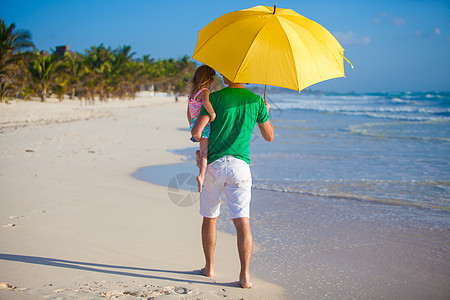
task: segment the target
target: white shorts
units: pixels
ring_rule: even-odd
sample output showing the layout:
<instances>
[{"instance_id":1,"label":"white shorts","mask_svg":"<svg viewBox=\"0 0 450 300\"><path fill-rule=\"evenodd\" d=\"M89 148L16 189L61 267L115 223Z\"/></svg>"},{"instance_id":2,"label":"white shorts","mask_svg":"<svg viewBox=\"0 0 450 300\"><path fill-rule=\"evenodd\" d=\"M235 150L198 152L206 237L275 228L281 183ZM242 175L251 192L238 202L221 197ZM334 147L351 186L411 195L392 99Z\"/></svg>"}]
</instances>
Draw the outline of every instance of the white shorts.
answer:
<instances>
[{"instance_id":1,"label":"white shorts","mask_svg":"<svg viewBox=\"0 0 450 300\"><path fill-rule=\"evenodd\" d=\"M220 214L220 198L225 190L225 193L229 209L229 218L234 219L244 217L249 217L250 211L251 189L252 181L250 169L249 165L244 161L231 156L225 156L217 160L207 166L203 188L200 194L200 214L205 217L210 218L217 218Z\"/></svg>"}]
</instances>

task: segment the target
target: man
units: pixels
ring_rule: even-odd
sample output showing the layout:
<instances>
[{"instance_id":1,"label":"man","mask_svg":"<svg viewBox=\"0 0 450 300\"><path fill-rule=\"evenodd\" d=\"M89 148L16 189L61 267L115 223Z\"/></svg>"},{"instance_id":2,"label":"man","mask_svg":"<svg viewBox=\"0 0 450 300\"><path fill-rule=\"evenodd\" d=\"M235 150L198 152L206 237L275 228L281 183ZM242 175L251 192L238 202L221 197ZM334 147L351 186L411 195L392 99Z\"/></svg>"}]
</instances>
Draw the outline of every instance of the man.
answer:
<instances>
[{"instance_id":1,"label":"man","mask_svg":"<svg viewBox=\"0 0 450 300\"><path fill-rule=\"evenodd\" d=\"M223 76L224 82L228 87L210 94L210 101L216 113L216 119L211 124L211 133L208 150L208 164L204 182L204 186L200 195L200 212L203 217L202 232L202 242L206 262L202 272L206 277L214 277L214 252L216 241L216 229L217 219L220 213L220 198L224 190L225 192L229 209L229 217L233 220L237 233L238 250L241 267L239 283L242 288L250 288L252 285L249 274L249 266L252 253L253 243L249 219L249 207L251 195L251 186L252 182L250 170L249 147L254 127L257 124L264 139L270 142L274 139L274 130L268 115L269 105L259 96L246 89L243 84L232 82ZM200 140L202 131L210 119L208 113L203 106L196 124L192 130L192 135L196 140Z\"/></svg>"}]
</instances>

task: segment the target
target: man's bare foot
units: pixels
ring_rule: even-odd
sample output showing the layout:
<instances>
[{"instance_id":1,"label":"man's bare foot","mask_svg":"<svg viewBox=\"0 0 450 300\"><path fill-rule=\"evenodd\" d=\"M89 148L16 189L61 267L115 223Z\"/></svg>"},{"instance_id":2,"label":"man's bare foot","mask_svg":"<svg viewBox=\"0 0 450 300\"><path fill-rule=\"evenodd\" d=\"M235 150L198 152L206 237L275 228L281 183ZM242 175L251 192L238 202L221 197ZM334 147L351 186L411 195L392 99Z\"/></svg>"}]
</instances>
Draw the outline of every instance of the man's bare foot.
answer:
<instances>
[{"instance_id":1,"label":"man's bare foot","mask_svg":"<svg viewBox=\"0 0 450 300\"><path fill-rule=\"evenodd\" d=\"M240 277L239 284L242 288L247 289L251 288L252 286L252 284L249 279L251 279L250 278L249 274L244 274L243 276L241 273Z\"/></svg>"},{"instance_id":2,"label":"man's bare foot","mask_svg":"<svg viewBox=\"0 0 450 300\"><path fill-rule=\"evenodd\" d=\"M196 157L196 161L197 167L201 168L200 167L200 152L198 149L195 153Z\"/></svg>"},{"instance_id":3,"label":"man's bare foot","mask_svg":"<svg viewBox=\"0 0 450 300\"><path fill-rule=\"evenodd\" d=\"M239 286L240 284L241 288L246 289L250 289L252 287L252 283L249 281L243 282L239 281Z\"/></svg>"},{"instance_id":4,"label":"man's bare foot","mask_svg":"<svg viewBox=\"0 0 450 300\"><path fill-rule=\"evenodd\" d=\"M206 268L202 268L200 271L204 276L209 277L214 277L214 273L213 270L207 270Z\"/></svg>"}]
</instances>

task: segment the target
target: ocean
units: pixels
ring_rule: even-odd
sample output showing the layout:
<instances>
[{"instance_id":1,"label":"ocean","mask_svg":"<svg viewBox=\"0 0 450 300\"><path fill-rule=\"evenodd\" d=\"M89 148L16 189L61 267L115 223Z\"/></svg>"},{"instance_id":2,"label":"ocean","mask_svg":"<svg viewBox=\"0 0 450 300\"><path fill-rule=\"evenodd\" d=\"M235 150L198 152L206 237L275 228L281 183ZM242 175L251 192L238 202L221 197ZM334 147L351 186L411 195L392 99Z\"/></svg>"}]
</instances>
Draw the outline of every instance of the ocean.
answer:
<instances>
[{"instance_id":1,"label":"ocean","mask_svg":"<svg viewBox=\"0 0 450 300\"><path fill-rule=\"evenodd\" d=\"M254 188L260 189L325 197L331 199L338 197L360 201L379 202L388 204L422 208L447 212L450 206L450 93L402 93L353 94L275 94L271 97L272 107L271 115L276 133L276 141L268 146L260 137L255 137L251 145L251 157L254 180Z\"/></svg>"},{"instance_id":2,"label":"ocean","mask_svg":"<svg viewBox=\"0 0 450 300\"><path fill-rule=\"evenodd\" d=\"M252 212L252 227L255 243L262 248L253 255L251 271L260 277L286 287L288 299L306 298L316 299L356 298L404 296L394 284L396 279L403 280L400 269L393 266L392 261L412 268L428 259L428 266L444 280L448 280L449 269L450 191L450 92L414 93L410 92L346 94L315 92L296 93L280 89L269 89L270 117L275 129L275 140L270 143L263 140L256 126L250 147L251 170L253 179ZM170 177L182 173L186 184L196 189L194 157L195 148L170 150L185 157L186 163L170 167L164 166L139 169L134 176L140 179L162 184L162 179L150 174L161 174L162 169ZM219 230L234 234L232 223L227 220L226 206L219 220ZM415 288L418 282L430 280L426 272L408 280L412 295L421 295ZM381 248L380 244L385 245L387 235L396 246ZM374 268L391 276L374 274ZM190 196L189 204L194 204L196 196ZM423 250L420 255L410 247ZM366 258L364 253L378 253ZM449 293L448 288L438 295ZM381 290L376 286L388 286Z\"/></svg>"}]
</instances>

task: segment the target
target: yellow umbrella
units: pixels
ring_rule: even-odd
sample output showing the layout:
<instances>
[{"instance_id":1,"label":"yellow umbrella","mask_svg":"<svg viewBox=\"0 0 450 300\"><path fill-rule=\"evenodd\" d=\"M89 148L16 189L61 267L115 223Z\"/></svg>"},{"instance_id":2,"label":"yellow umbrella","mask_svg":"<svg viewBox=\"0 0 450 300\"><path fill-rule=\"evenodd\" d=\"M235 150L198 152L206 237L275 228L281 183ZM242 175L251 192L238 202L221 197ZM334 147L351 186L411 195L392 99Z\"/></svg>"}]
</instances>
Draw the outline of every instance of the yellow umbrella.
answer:
<instances>
[{"instance_id":1,"label":"yellow umbrella","mask_svg":"<svg viewBox=\"0 0 450 300\"><path fill-rule=\"evenodd\" d=\"M290 9L276 8L276 3L274 7L258 6L226 14L214 20L200 31L193 58L215 69L233 82L263 84L287 88L299 91L315 83L329 79L344 76L343 57L343 48L330 32L316 22L304 17Z\"/></svg>"}]
</instances>

